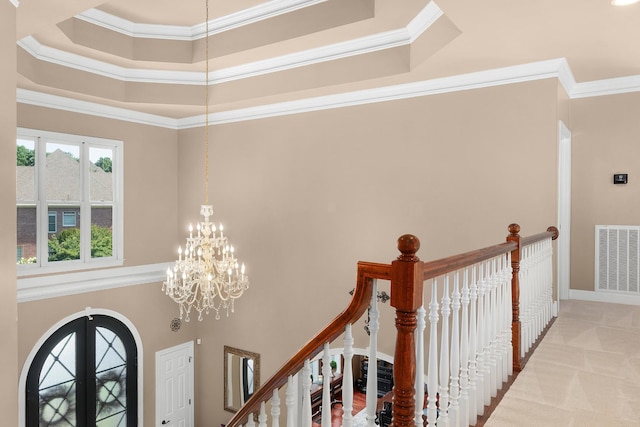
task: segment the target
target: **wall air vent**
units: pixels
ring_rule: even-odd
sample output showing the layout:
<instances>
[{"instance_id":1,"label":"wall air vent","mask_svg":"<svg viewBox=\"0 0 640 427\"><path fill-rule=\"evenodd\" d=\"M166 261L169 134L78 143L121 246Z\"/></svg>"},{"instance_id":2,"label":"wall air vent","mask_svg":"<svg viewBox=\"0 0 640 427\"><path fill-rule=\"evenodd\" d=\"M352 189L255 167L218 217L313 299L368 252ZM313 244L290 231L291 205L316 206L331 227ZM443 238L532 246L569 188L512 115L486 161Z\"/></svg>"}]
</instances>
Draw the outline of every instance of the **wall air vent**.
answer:
<instances>
[{"instance_id":1,"label":"wall air vent","mask_svg":"<svg viewBox=\"0 0 640 427\"><path fill-rule=\"evenodd\" d=\"M595 275L596 291L611 292L640 295L640 256L639 252L640 244L640 226L606 225L595 225Z\"/></svg>"}]
</instances>

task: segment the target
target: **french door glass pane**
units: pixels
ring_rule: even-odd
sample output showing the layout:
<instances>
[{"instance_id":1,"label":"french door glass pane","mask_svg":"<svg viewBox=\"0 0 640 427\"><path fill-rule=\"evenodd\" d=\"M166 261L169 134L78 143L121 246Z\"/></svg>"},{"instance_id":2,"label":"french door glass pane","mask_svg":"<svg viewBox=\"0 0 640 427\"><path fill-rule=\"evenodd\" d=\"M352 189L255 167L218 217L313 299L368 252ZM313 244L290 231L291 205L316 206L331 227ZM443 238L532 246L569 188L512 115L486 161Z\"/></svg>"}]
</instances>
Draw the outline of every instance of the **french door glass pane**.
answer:
<instances>
[{"instance_id":1,"label":"french door glass pane","mask_svg":"<svg viewBox=\"0 0 640 427\"><path fill-rule=\"evenodd\" d=\"M127 374L126 365L127 356L123 342L113 331L99 326L96 330L96 404L96 427L126 427L126 378Z\"/></svg>"},{"instance_id":2,"label":"french door glass pane","mask_svg":"<svg viewBox=\"0 0 640 427\"><path fill-rule=\"evenodd\" d=\"M76 364L75 332L61 339L47 357L40 373L39 381L40 427L76 427Z\"/></svg>"}]
</instances>

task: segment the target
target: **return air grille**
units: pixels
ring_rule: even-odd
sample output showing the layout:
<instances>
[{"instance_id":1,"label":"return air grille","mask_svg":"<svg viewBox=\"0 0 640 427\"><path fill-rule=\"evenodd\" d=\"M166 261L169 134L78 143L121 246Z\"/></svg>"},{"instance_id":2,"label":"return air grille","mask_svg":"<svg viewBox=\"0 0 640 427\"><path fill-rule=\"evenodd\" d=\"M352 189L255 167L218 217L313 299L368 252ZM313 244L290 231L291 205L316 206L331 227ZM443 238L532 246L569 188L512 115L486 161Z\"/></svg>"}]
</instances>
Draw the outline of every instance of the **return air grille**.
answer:
<instances>
[{"instance_id":1,"label":"return air grille","mask_svg":"<svg viewBox=\"0 0 640 427\"><path fill-rule=\"evenodd\" d=\"M639 252L640 244L640 226L597 225L595 231L596 244L595 249L595 278L597 291L624 293L638 295L640 292L640 256Z\"/></svg>"}]
</instances>

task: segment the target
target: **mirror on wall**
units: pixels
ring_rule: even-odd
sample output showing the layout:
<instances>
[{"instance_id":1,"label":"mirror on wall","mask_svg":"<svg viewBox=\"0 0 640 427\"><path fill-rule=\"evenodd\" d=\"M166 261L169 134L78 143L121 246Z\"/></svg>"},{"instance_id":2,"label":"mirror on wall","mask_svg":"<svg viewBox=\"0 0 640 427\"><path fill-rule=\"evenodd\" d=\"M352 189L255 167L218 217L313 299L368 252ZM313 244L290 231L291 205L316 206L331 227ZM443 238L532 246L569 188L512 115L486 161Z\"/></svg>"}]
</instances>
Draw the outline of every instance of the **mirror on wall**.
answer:
<instances>
[{"instance_id":1,"label":"mirror on wall","mask_svg":"<svg viewBox=\"0 0 640 427\"><path fill-rule=\"evenodd\" d=\"M253 394L258 388L260 384L260 355L256 353L227 346L224 346L224 409L231 412L237 412L240 408Z\"/></svg>"}]
</instances>

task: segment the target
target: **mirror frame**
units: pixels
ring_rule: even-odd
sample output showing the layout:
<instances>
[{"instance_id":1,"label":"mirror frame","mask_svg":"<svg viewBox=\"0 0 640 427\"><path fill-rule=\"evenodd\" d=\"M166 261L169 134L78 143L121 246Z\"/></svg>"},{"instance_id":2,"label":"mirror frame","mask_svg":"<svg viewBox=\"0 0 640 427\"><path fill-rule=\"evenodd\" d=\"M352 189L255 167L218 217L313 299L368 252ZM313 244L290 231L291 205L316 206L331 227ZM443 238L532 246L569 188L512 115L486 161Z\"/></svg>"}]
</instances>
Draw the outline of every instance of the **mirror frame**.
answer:
<instances>
[{"instance_id":1,"label":"mirror frame","mask_svg":"<svg viewBox=\"0 0 640 427\"><path fill-rule=\"evenodd\" d=\"M224 345L224 410L235 413L240 409L228 406L228 389L227 385L229 380L228 375L228 369L229 357L232 355L253 359L254 363L254 393L257 391L260 385L260 354L232 347Z\"/></svg>"}]
</instances>

